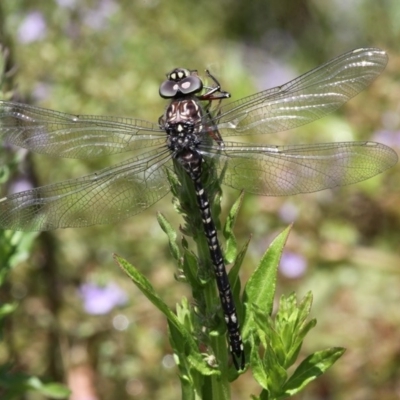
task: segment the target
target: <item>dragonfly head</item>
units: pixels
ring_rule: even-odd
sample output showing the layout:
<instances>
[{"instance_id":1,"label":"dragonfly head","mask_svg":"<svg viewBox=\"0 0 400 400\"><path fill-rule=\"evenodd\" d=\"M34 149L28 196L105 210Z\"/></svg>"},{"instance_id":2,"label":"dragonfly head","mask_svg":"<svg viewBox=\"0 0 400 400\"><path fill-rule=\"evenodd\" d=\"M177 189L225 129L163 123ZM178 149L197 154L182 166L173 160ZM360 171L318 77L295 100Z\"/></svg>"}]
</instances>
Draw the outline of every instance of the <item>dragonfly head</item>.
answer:
<instances>
[{"instance_id":1,"label":"dragonfly head","mask_svg":"<svg viewBox=\"0 0 400 400\"><path fill-rule=\"evenodd\" d=\"M161 97L166 98L176 98L191 94L199 93L203 88L203 84L201 80L198 75L196 70L190 70L183 68L176 68L167 74L167 79L160 86L159 93Z\"/></svg>"}]
</instances>

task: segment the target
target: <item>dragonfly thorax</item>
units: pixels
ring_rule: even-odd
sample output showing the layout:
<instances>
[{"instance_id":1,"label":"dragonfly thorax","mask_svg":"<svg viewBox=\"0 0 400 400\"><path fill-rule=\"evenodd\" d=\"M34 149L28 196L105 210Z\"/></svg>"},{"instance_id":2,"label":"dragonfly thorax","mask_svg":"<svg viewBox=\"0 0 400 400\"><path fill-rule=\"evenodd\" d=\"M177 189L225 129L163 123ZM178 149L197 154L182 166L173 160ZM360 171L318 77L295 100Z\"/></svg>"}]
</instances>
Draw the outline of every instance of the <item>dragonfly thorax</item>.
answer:
<instances>
[{"instance_id":1,"label":"dragonfly thorax","mask_svg":"<svg viewBox=\"0 0 400 400\"><path fill-rule=\"evenodd\" d=\"M198 99L196 97L188 95L186 98L178 100L173 100L167 108L164 115L164 119L166 123L192 122L194 124L198 123L201 119L203 115L203 111Z\"/></svg>"},{"instance_id":2,"label":"dragonfly thorax","mask_svg":"<svg viewBox=\"0 0 400 400\"><path fill-rule=\"evenodd\" d=\"M202 124L200 124L203 114L202 108L196 98L188 98L190 99L178 100L173 100L166 110L165 114L160 120L161 128L165 130L168 136L167 141L168 148L176 154L180 153L183 149L194 149L200 144L200 137L199 133L202 129Z\"/></svg>"},{"instance_id":3,"label":"dragonfly thorax","mask_svg":"<svg viewBox=\"0 0 400 400\"><path fill-rule=\"evenodd\" d=\"M194 127L192 123L182 122L184 123L171 124L167 124L165 127L168 136L167 141L167 146L174 154L176 156L184 150L189 149L194 150L201 142L198 135L194 131Z\"/></svg>"}]
</instances>

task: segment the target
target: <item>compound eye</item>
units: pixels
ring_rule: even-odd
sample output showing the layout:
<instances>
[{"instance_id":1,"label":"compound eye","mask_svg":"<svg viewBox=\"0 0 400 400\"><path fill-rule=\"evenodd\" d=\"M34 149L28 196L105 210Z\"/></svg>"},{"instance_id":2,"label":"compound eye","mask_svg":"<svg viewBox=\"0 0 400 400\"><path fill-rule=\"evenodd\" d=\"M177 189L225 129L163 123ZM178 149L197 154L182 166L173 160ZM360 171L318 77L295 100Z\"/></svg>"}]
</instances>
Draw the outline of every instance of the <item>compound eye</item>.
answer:
<instances>
[{"instance_id":1,"label":"compound eye","mask_svg":"<svg viewBox=\"0 0 400 400\"><path fill-rule=\"evenodd\" d=\"M160 96L166 99L175 97L183 94L184 95L197 93L203 89L203 84L200 78L196 76L191 75L179 81L169 80L164 81L160 86L159 91Z\"/></svg>"},{"instance_id":2,"label":"compound eye","mask_svg":"<svg viewBox=\"0 0 400 400\"><path fill-rule=\"evenodd\" d=\"M203 84L201 80L198 76L193 76L193 75L186 78L179 82L179 90L184 94L189 94L196 93L202 90L203 88Z\"/></svg>"},{"instance_id":3,"label":"compound eye","mask_svg":"<svg viewBox=\"0 0 400 400\"><path fill-rule=\"evenodd\" d=\"M161 84L159 89L159 93L162 98L171 98L175 97L178 92L179 88L178 83L174 81L170 80L166 80Z\"/></svg>"}]
</instances>

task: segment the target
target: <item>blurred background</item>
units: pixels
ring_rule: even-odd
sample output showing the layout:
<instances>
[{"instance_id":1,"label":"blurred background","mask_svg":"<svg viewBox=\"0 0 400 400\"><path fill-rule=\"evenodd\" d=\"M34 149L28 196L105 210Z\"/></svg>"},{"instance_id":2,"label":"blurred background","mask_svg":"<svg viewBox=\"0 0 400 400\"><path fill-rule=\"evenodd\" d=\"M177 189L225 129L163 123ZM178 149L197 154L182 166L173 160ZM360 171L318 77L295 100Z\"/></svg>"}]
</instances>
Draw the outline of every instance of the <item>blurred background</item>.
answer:
<instances>
[{"instance_id":1,"label":"blurred background","mask_svg":"<svg viewBox=\"0 0 400 400\"><path fill-rule=\"evenodd\" d=\"M201 70L209 67L234 100L285 82L345 52L360 47L380 47L389 53L389 66L370 87L332 115L293 131L253 139L268 144L357 140L376 140L400 151L400 1L347 0L250 0L244 3L234 0L189 2L149 0L56 0L38 3L27 0L2 0L0 7L0 40L9 50L7 79L3 92L17 100L73 114L92 114L124 116L156 121L166 106L158 94L158 86L170 69L180 66ZM170 195L143 213L116 225L62 230L41 234L24 234L20 254L12 260L13 267L2 299L19 301L19 308L7 322L5 340L0 346L0 364L12 360L21 371L66 383L75 391L71 399L175 399L180 397L180 387L167 338L167 322L112 261L113 252L123 256L143 272L171 307L184 296L190 296L189 288L173 279L176 268L169 254L168 243L154 216L161 210L177 228L182 221L174 211ZM240 244L253 235L241 276L245 282L273 238L291 222L295 222L281 263L277 294L296 292L300 298L310 289L314 295L313 315L319 322L303 344L303 354L333 346L343 346L348 350L326 375L309 385L296 399L399 399L400 393L400 169L399 165L383 174L353 186L285 198L246 196L235 230ZM84 175L117 161L118 157L87 162L32 155L23 150L2 149L2 161L16 164L3 186L3 193ZM235 381L234 399L243 399L260 390L248 372ZM224 191L223 212L224 216L239 193L228 188ZM42 399L33 393L29 399Z\"/></svg>"}]
</instances>

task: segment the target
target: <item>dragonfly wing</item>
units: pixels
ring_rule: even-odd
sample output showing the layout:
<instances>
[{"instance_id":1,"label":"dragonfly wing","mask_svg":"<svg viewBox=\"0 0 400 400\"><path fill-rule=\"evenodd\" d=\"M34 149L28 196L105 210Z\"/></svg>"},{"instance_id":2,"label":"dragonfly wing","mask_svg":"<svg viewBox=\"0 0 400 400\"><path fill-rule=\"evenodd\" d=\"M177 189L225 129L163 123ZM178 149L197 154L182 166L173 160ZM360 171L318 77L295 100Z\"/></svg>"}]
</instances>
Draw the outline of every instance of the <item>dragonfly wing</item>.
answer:
<instances>
[{"instance_id":1,"label":"dragonfly wing","mask_svg":"<svg viewBox=\"0 0 400 400\"><path fill-rule=\"evenodd\" d=\"M352 184L372 177L395 165L398 158L396 152L387 146L373 142L352 142L296 145L290 146L247 146L242 143L225 142L225 148L217 154L204 150L203 155L214 157L220 171L225 170L223 183L234 188L259 195L284 196L317 191L344 185Z\"/></svg>"},{"instance_id":2,"label":"dragonfly wing","mask_svg":"<svg viewBox=\"0 0 400 400\"><path fill-rule=\"evenodd\" d=\"M220 107L216 120L218 124L212 129L219 129L223 136L270 133L288 130L314 121L335 110L368 86L384 69L388 60L387 54L381 50L373 48L364 48L355 50L344 54L279 87L272 88Z\"/></svg>"},{"instance_id":3,"label":"dragonfly wing","mask_svg":"<svg viewBox=\"0 0 400 400\"><path fill-rule=\"evenodd\" d=\"M8 143L37 152L62 157L84 159L114 154L136 149L161 145L165 140L165 132L156 124L143 120L113 117L93 116L76 116L20 103L0 101L0 136Z\"/></svg>"},{"instance_id":4,"label":"dragonfly wing","mask_svg":"<svg viewBox=\"0 0 400 400\"><path fill-rule=\"evenodd\" d=\"M167 194L170 190L165 170L170 160L169 151L150 151L141 156L102 170L87 176L41 187L8 196L0 200L0 228L7 229L29 231L41 231L59 228L80 227L114 222L141 212Z\"/></svg>"}]
</instances>

